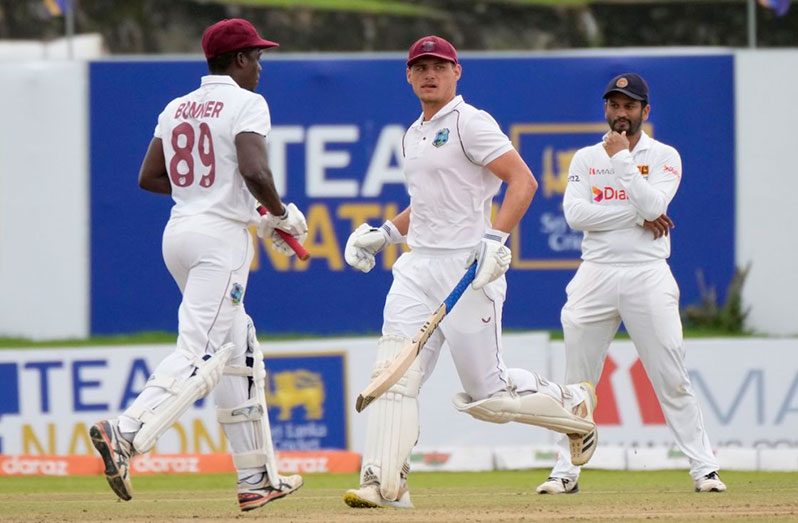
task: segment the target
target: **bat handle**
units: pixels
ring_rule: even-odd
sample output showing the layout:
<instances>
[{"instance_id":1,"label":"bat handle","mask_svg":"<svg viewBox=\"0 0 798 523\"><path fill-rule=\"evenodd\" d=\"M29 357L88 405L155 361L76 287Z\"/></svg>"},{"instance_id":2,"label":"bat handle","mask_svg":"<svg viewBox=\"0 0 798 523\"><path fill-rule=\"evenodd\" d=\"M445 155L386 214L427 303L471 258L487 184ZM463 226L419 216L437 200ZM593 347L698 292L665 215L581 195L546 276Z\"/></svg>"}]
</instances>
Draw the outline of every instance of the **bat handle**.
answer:
<instances>
[{"instance_id":1,"label":"bat handle","mask_svg":"<svg viewBox=\"0 0 798 523\"><path fill-rule=\"evenodd\" d=\"M305 261L310 258L310 253L289 233L276 227L275 230L280 237L287 243L296 254L300 260ZM268 213L267 209L262 206L258 206L257 209L258 213L263 216Z\"/></svg>"},{"instance_id":2,"label":"bat handle","mask_svg":"<svg viewBox=\"0 0 798 523\"><path fill-rule=\"evenodd\" d=\"M455 304L459 299L474 279L476 274L477 263L475 260L464 275L444 301L447 313L451 311Z\"/></svg>"}]
</instances>

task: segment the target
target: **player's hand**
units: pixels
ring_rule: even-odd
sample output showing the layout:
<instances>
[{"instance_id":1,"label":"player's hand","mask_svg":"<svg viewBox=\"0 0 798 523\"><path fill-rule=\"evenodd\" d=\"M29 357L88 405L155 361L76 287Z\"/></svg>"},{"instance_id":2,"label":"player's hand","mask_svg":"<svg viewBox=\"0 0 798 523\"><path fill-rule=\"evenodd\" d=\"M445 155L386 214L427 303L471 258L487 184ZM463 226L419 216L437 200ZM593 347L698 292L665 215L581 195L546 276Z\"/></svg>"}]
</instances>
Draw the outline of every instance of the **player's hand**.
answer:
<instances>
[{"instance_id":1,"label":"player's hand","mask_svg":"<svg viewBox=\"0 0 798 523\"><path fill-rule=\"evenodd\" d=\"M623 150L628 150L630 146L630 143L626 135L626 131L619 133L611 131L606 134L603 140L603 146L609 157L612 157L619 152Z\"/></svg>"},{"instance_id":2,"label":"player's hand","mask_svg":"<svg viewBox=\"0 0 798 523\"><path fill-rule=\"evenodd\" d=\"M351 266L363 272L368 272L375 266L375 255L381 251L386 245L404 242L404 238L389 219L380 227L373 227L366 223L360 225L348 238L345 249L345 260Z\"/></svg>"},{"instance_id":3,"label":"player's hand","mask_svg":"<svg viewBox=\"0 0 798 523\"><path fill-rule=\"evenodd\" d=\"M503 244L510 234L492 229L488 229L480 242L472 252L466 264L466 268L470 266L474 261L477 261L477 270L475 278L471 285L474 290L479 289L502 276L509 268L512 258L511 250Z\"/></svg>"},{"instance_id":4,"label":"player's hand","mask_svg":"<svg viewBox=\"0 0 798 523\"><path fill-rule=\"evenodd\" d=\"M304 244L307 237L308 228L304 214L292 203L286 205L286 210L284 216L276 216L269 214L262 216L257 228L257 235L262 238L271 238L273 248L279 252L287 256L291 256L295 253L274 229L280 229L292 235L300 244Z\"/></svg>"},{"instance_id":5,"label":"player's hand","mask_svg":"<svg viewBox=\"0 0 798 523\"><path fill-rule=\"evenodd\" d=\"M670 229L674 228L675 226L672 220L665 214L664 214L652 221L645 220L643 224L644 229L649 231L653 234L654 240L664 236L668 236Z\"/></svg>"}]
</instances>

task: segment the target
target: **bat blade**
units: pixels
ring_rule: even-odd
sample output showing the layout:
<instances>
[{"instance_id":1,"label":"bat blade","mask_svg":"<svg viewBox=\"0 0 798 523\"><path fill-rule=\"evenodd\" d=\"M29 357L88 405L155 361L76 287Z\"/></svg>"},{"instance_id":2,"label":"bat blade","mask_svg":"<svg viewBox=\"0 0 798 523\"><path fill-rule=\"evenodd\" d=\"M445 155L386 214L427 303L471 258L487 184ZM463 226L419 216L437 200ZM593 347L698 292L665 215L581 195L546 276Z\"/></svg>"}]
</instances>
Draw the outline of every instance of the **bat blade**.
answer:
<instances>
[{"instance_id":1,"label":"bat blade","mask_svg":"<svg viewBox=\"0 0 798 523\"><path fill-rule=\"evenodd\" d=\"M358 396L356 400L355 408L357 412L361 412L402 378L440 323L451 310L475 277L477 265L475 261L467 271L450 294L423 325L412 341L405 346L387 368L374 378Z\"/></svg>"},{"instance_id":2,"label":"bat blade","mask_svg":"<svg viewBox=\"0 0 798 523\"><path fill-rule=\"evenodd\" d=\"M406 344L391 364L372 380L366 388L361 392L357 398L355 407L357 412L361 412L369 405L403 377L431 335L446 315L446 305L441 305L422 327L414 340Z\"/></svg>"}]
</instances>

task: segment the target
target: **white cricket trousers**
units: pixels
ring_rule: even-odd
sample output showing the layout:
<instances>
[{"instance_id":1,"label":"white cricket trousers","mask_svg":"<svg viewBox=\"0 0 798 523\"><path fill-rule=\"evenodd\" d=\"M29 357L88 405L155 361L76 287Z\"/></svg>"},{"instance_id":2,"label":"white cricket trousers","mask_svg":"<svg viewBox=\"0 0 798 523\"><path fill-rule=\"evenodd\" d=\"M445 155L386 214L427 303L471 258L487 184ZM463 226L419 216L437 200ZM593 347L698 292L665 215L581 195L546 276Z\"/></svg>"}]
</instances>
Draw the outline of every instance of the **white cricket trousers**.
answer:
<instances>
[{"instance_id":1,"label":"white cricket trousers","mask_svg":"<svg viewBox=\"0 0 798 523\"><path fill-rule=\"evenodd\" d=\"M502 277L479 290L474 290L469 286L452 310L447 315L425 345L419 355L422 383L430 376L437 362L442 344L446 341L465 392L475 401L480 400L507 389L509 379L519 392L544 392L559 400L562 393L558 386L550 383L525 369L507 369L501 354L502 311L506 290L506 279ZM410 339L415 335L424 323L449 294L465 273L470 250L455 251L417 248L401 256L393 266L393 283L386 299L384 310L383 335L398 335Z\"/></svg>"},{"instance_id":2,"label":"white cricket trousers","mask_svg":"<svg viewBox=\"0 0 798 523\"><path fill-rule=\"evenodd\" d=\"M662 408L667 423L679 448L689 459L691 477L697 479L719 468L703 423L702 413L685 367L682 328L679 312L679 288L665 260L635 264L604 264L584 261L566 288L567 301L561 313L566 355L566 383L586 381L598 383L607 351L622 321L635 346ZM558 442L560 449L559 458L550 476L576 480L580 468L571 465L567 437L561 437Z\"/></svg>"},{"instance_id":3,"label":"white cricket trousers","mask_svg":"<svg viewBox=\"0 0 798 523\"><path fill-rule=\"evenodd\" d=\"M246 346L246 316L243 300L254 250L250 234L244 226L228 226L224 233L207 234L170 222L164 231L162 247L165 264L183 294L178 313L178 337L176 350L159 363L152 374L174 377L183 380L191 376L198 361L206 355L213 354L223 343L234 342L236 347L227 365L245 366ZM232 408L244 402L249 394L247 378L236 376L223 376L215 391L216 405L221 408ZM130 406L145 409L155 408L171 394L161 387L146 387ZM234 451L243 451L253 448L256 443L243 425L224 425ZM123 432L135 432L141 424L124 414L120 419L120 427Z\"/></svg>"}]
</instances>

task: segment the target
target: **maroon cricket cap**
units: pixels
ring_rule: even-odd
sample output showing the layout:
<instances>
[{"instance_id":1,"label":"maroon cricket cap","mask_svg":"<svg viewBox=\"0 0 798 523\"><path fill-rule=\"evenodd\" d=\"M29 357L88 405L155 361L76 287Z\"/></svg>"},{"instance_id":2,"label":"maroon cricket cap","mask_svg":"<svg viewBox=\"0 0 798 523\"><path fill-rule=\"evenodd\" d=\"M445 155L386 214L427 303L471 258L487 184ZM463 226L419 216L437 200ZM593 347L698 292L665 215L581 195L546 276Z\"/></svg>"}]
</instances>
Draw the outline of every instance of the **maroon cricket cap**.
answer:
<instances>
[{"instance_id":1,"label":"maroon cricket cap","mask_svg":"<svg viewBox=\"0 0 798 523\"><path fill-rule=\"evenodd\" d=\"M409 66L415 61L420 58L429 56L441 58L452 62L458 64L457 52L453 45L446 40L440 37L432 35L423 37L415 42L409 49L407 64Z\"/></svg>"},{"instance_id":2,"label":"maroon cricket cap","mask_svg":"<svg viewBox=\"0 0 798 523\"><path fill-rule=\"evenodd\" d=\"M278 43L263 39L252 24L247 20L236 18L222 20L210 26L204 31L201 42L204 53L207 59L211 59L228 52L251 48L270 48L279 46Z\"/></svg>"},{"instance_id":3,"label":"maroon cricket cap","mask_svg":"<svg viewBox=\"0 0 798 523\"><path fill-rule=\"evenodd\" d=\"M605 100L612 92L618 92L626 95L635 100L648 102L649 96L649 89L647 83L640 75L633 73L624 73L613 78L608 84L605 90L603 97Z\"/></svg>"}]
</instances>

